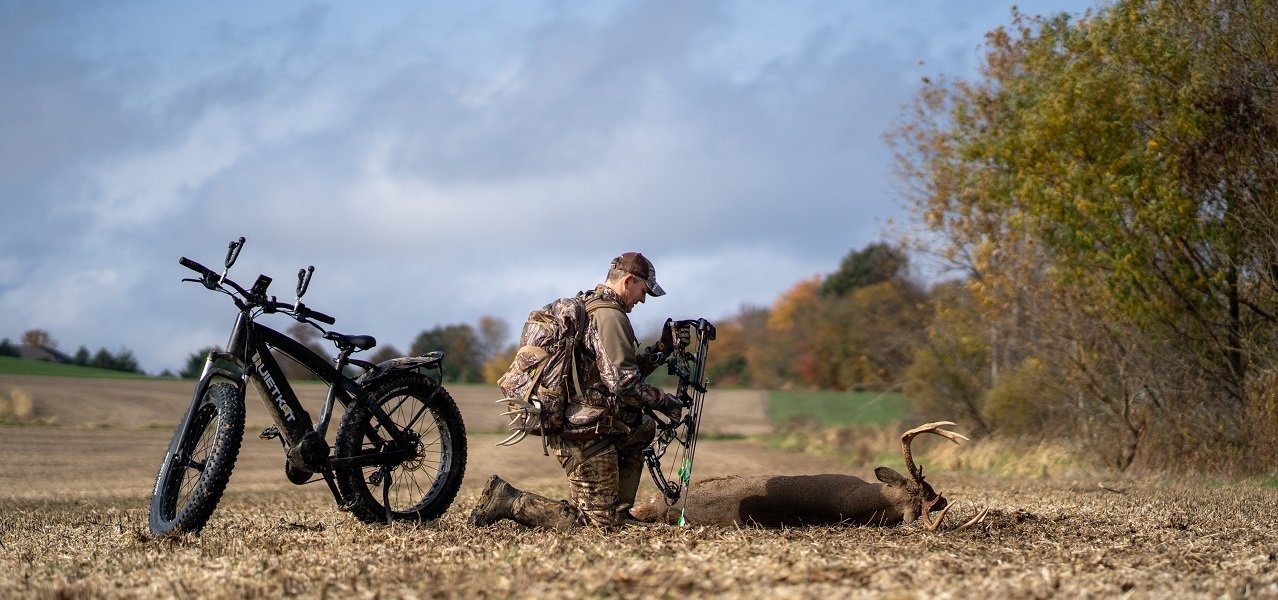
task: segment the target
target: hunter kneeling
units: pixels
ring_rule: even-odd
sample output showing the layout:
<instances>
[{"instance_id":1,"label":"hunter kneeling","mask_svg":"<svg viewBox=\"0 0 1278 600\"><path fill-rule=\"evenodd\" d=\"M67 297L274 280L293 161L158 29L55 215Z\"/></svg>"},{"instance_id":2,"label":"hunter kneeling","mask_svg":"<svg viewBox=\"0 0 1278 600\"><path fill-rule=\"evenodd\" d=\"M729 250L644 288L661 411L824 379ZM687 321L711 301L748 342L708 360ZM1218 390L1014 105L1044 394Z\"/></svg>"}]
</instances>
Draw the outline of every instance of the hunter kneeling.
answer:
<instances>
[{"instance_id":1,"label":"hunter kneeling","mask_svg":"<svg viewBox=\"0 0 1278 600\"><path fill-rule=\"evenodd\" d=\"M657 424L643 412L645 408L676 419L684 404L644 380L661 362L661 355L688 344L689 330L668 325L659 342L641 353L627 314L648 296L662 296L665 292L657 283L652 263L640 253L628 252L612 260L605 282L574 297L560 299L533 313L525 324L514 363L499 383L513 414L511 444L529 433L541 435L545 448L557 458L571 483L571 499L558 501L517 489L493 474L468 518L471 524L483 526L508 518L526 526L562 529L582 525L615 526L635 522L631 513L644 468L642 452L654 439Z\"/></svg>"}]
</instances>

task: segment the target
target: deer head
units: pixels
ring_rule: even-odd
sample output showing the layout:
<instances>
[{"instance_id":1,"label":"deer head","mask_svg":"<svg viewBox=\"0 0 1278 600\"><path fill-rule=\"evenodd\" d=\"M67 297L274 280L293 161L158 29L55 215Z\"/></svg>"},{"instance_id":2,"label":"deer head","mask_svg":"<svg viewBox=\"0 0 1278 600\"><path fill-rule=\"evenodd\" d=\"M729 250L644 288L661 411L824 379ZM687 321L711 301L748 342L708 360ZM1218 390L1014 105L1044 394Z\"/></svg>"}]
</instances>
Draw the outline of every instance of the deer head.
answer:
<instances>
[{"instance_id":1,"label":"deer head","mask_svg":"<svg viewBox=\"0 0 1278 600\"><path fill-rule=\"evenodd\" d=\"M912 457L911 444L914 437L923 433L932 433L946 438L958 444L969 439L961 434L939 428L946 426L954 426L953 422L944 421L925 424L905 432L902 436L902 449L905 463L911 477L908 479L896 471L886 467L878 467L875 471L876 477L884 484L902 490L906 506L902 507L903 522L910 523L916 518L922 518L928 530L932 531L939 527L951 505L925 481L922 468L915 464ZM931 520L930 513L940 508L941 513L935 521Z\"/></svg>"}]
</instances>

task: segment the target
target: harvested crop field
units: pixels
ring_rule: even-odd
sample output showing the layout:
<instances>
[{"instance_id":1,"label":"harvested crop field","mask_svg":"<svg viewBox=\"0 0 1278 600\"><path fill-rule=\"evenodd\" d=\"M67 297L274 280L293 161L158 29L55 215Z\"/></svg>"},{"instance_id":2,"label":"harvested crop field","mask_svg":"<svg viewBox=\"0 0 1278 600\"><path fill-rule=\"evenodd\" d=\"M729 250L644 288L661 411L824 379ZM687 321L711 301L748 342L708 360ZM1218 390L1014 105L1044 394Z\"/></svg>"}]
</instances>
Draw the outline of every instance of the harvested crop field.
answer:
<instances>
[{"instance_id":1,"label":"harvested crop field","mask_svg":"<svg viewBox=\"0 0 1278 600\"><path fill-rule=\"evenodd\" d=\"M493 447L499 434L472 434L466 481L455 505L439 522L370 527L337 510L323 484L294 487L284 479L279 444L247 439L225 498L202 535L156 540L146 535L146 507L155 469L171 432L165 429L116 426L88 428L62 427L1 427L0 437L0 597L231 597L293 595L348 597L579 597L584 596L875 597L1045 597L1049 596L1278 597L1278 490L1241 484L1139 480L1054 479L1013 480L929 468L929 481L959 505L937 533L918 524L893 528L818 527L784 530L654 526L609 533L590 529L566 533L524 530L508 522L482 529L467 526L464 518L486 476L497 472L521 487L557 496L566 490L559 468L531 441L510 449ZM830 459L778 451L752 440L707 440L699 445L697 475L838 472L869 476L873 466L847 468ZM955 529L981 506L990 509L984 521L965 530ZM948 442L928 439L923 450Z\"/></svg>"}]
</instances>

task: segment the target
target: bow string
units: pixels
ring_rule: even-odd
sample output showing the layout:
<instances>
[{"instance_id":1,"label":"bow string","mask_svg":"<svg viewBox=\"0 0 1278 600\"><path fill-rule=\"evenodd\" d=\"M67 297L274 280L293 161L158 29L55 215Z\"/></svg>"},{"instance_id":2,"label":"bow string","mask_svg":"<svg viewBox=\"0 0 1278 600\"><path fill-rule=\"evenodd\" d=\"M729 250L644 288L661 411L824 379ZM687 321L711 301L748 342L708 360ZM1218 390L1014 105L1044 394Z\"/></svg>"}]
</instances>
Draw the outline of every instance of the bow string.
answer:
<instances>
[{"instance_id":1,"label":"bow string","mask_svg":"<svg viewBox=\"0 0 1278 600\"><path fill-rule=\"evenodd\" d=\"M663 495L668 507L682 501L679 525L684 525L697 439L708 382L705 377L708 343L716 338L715 326L705 319L676 321L673 326L686 327L697 334L696 352L689 352L685 346L676 349L664 359L670 374L678 378L678 386L674 396L683 406L681 418L673 419L651 409L644 409L657 422L657 434L650 446L643 451L643 457L655 485ZM669 451L671 455L668 472L663 472L662 462Z\"/></svg>"}]
</instances>

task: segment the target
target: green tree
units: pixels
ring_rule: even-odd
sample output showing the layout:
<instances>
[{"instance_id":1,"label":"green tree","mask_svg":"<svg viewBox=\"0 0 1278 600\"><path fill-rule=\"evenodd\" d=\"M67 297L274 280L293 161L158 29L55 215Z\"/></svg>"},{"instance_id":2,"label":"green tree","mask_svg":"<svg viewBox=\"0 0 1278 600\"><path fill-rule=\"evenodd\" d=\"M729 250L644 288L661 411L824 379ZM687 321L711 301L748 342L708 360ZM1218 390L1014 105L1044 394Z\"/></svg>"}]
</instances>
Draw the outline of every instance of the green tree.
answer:
<instances>
[{"instance_id":1,"label":"green tree","mask_svg":"<svg viewBox=\"0 0 1278 600\"><path fill-rule=\"evenodd\" d=\"M73 358L73 364L84 366L89 366L91 358L90 352L87 347L81 345L77 351Z\"/></svg>"},{"instance_id":2,"label":"green tree","mask_svg":"<svg viewBox=\"0 0 1278 600\"><path fill-rule=\"evenodd\" d=\"M376 347L370 356L365 359L370 362L377 364L385 361L403 356L401 352L392 345L388 344Z\"/></svg>"},{"instance_id":3,"label":"green tree","mask_svg":"<svg viewBox=\"0 0 1278 600\"><path fill-rule=\"evenodd\" d=\"M904 277L908 268L908 256L903 249L883 242L875 242L860 250L853 250L843 258L838 270L830 275L822 282L820 290L822 295L831 296L843 296L859 288Z\"/></svg>"},{"instance_id":4,"label":"green tree","mask_svg":"<svg viewBox=\"0 0 1278 600\"><path fill-rule=\"evenodd\" d=\"M112 369L114 364L114 356L105 348L100 348L93 356L89 362L89 366L101 369Z\"/></svg>"},{"instance_id":5,"label":"green tree","mask_svg":"<svg viewBox=\"0 0 1278 600\"><path fill-rule=\"evenodd\" d=\"M451 381L473 383L482 382L484 359L480 337L470 324L454 324L445 326L440 325L420 333L411 345L410 352L414 355L421 355L431 351L438 350L444 351L446 356L444 372L446 380Z\"/></svg>"},{"instance_id":6,"label":"green tree","mask_svg":"<svg viewBox=\"0 0 1278 600\"><path fill-rule=\"evenodd\" d=\"M10 341L7 337L0 340L0 356L7 356L18 357L20 354L15 346Z\"/></svg>"},{"instance_id":7,"label":"green tree","mask_svg":"<svg viewBox=\"0 0 1278 600\"><path fill-rule=\"evenodd\" d=\"M127 348L121 348L113 355L110 368L114 370L141 374L144 372L132 351Z\"/></svg>"}]
</instances>

